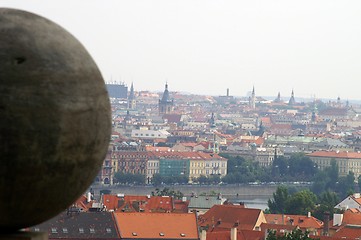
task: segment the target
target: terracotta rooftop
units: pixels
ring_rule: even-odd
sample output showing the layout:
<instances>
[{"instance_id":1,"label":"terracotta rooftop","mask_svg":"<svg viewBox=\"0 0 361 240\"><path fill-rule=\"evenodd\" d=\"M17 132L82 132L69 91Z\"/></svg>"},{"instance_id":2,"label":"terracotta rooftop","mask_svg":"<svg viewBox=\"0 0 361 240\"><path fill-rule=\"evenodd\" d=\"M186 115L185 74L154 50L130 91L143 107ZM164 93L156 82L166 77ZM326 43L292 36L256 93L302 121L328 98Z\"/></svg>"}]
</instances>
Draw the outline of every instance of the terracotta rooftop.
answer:
<instances>
[{"instance_id":1,"label":"terracotta rooftop","mask_svg":"<svg viewBox=\"0 0 361 240\"><path fill-rule=\"evenodd\" d=\"M237 240L263 240L264 238L264 233L259 231L247 230L241 230L237 231ZM207 236L206 239L209 240L231 240L230 230L227 230L225 231L207 232Z\"/></svg>"},{"instance_id":2,"label":"terracotta rooftop","mask_svg":"<svg viewBox=\"0 0 361 240\"><path fill-rule=\"evenodd\" d=\"M102 196L103 203L108 211L123 212L171 212L174 210L172 197L166 196L146 196L120 195L122 194L114 195L107 194Z\"/></svg>"},{"instance_id":3,"label":"terracotta rooftop","mask_svg":"<svg viewBox=\"0 0 361 240\"><path fill-rule=\"evenodd\" d=\"M347 225L343 227L342 227L336 231L336 233L332 236L335 237L345 239L359 239L361 235L361 226L359 225Z\"/></svg>"},{"instance_id":4,"label":"terracotta rooftop","mask_svg":"<svg viewBox=\"0 0 361 240\"><path fill-rule=\"evenodd\" d=\"M115 218L118 226L121 238L126 239L199 239L196 219L196 215L193 213L166 213L168 214L160 213L114 213Z\"/></svg>"},{"instance_id":5,"label":"terracotta rooftop","mask_svg":"<svg viewBox=\"0 0 361 240\"><path fill-rule=\"evenodd\" d=\"M357 159L361 159L361 152L357 152L341 151L315 151L315 152L308 154L307 155L307 156L314 157L321 157L338 158L342 158Z\"/></svg>"},{"instance_id":6,"label":"terracotta rooftop","mask_svg":"<svg viewBox=\"0 0 361 240\"><path fill-rule=\"evenodd\" d=\"M208 231L212 231L216 228L223 229L230 229L237 226L237 229L248 230L253 230L259 220L262 210L258 209L244 208L244 206L232 205L215 205L210 209L203 215L199 216L199 222L198 222L200 226L204 227L208 226Z\"/></svg>"},{"instance_id":7,"label":"terracotta rooftop","mask_svg":"<svg viewBox=\"0 0 361 240\"><path fill-rule=\"evenodd\" d=\"M318 229L323 227L323 222L311 216L310 217L302 215L298 215L274 214L265 214L266 219L268 223L272 224L291 225L291 223L294 227L299 226L301 229L310 228Z\"/></svg>"},{"instance_id":8,"label":"terracotta rooftop","mask_svg":"<svg viewBox=\"0 0 361 240\"><path fill-rule=\"evenodd\" d=\"M361 212L357 209L348 209L343 213L342 224L340 225L345 225L349 224L354 225L361 225ZM357 199L360 200L360 199L361 198Z\"/></svg>"}]
</instances>

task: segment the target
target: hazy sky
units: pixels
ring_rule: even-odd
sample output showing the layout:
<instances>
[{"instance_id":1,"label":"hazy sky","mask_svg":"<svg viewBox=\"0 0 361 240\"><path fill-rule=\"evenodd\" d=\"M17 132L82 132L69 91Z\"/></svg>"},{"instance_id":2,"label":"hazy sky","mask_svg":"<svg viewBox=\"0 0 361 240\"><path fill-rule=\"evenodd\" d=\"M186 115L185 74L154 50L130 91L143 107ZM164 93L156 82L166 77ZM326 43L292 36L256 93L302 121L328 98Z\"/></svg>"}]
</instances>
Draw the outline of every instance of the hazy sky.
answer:
<instances>
[{"instance_id":1,"label":"hazy sky","mask_svg":"<svg viewBox=\"0 0 361 240\"><path fill-rule=\"evenodd\" d=\"M28 0L0 0L0 6L22 9L44 16L64 27L82 42L97 63L106 81L121 81L129 85L134 82L135 90L163 90L165 82L168 81L170 91L215 95L225 95L228 87L232 96L243 96L255 86L257 96L276 96L279 91L282 97L288 98L293 88L296 97L336 98L361 100L361 1L309 0L298 1L286 0L246 0L177 0Z\"/></svg>"}]
</instances>

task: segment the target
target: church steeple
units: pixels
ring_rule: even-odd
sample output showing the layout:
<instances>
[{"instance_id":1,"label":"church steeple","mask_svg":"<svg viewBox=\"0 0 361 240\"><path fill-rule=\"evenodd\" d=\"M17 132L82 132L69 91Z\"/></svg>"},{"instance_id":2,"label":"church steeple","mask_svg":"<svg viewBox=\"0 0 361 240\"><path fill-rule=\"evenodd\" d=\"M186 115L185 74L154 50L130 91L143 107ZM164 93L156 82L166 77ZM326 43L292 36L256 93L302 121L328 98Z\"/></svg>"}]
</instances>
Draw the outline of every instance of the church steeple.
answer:
<instances>
[{"instance_id":1,"label":"church steeple","mask_svg":"<svg viewBox=\"0 0 361 240\"><path fill-rule=\"evenodd\" d=\"M135 97L134 90L133 82L132 82L129 95L128 98L128 108L131 109L135 109L136 103Z\"/></svg>"},{"instance_id":2,"label":"church steeple","mask_svg":"<svg viewBox=\"0 0 361 240\"><path fill-rule=\"evenodd\" d=\"M277 97L274 101L274 102L279 103L282 101L281 98L280 92L279 91Z\"/></svg>"},{"instance_id":3,"label":"church steeple","mask_svg":"<svg viewBox=\"0 0 361 240\"><path fill-rule=\"evenodd\" d=\"M255 109L255 104L256 100L255 93L255 87L253 86L252 94L251 95L249 99L249 105L251 109Z\"/></svg>"},{"instance_id":4,"label":"church steeple","mask_svg":"<svg viewBox=\"0 0 361 240\"><path fill-rule=\"evenodd\" d=\"M159 100L159 114L161 115L171 113L173 110L173 105L174 103L172 99L171 101L169 94L168 85L166 82L165 87L165 89L163 94L162 99Z\"/></svg>"},{"instance_id":5,"label":"church steeple","mask_svg":"<svg viewBox=\"0 0 361 240\"><path fill-rule=\"evenodd\" d=\"M314 106L311 117L311 121L313 122L317 122L317 113L318 111L316 101L314 101Z\"/></svg>"},{"instance_id":6,"label":"church steeple","mask_svg":"<svg viewBox=\"0 0 361 240\"><path fill-rule=\"evenodd\" d=\"M289 101L288 105L295 105L296 102L294 96L294 92L292 88L292 90L291 97Z\"/></svg>"},{"instance_id":7,"label":"church steeple","mask_svg":"<svg viewBox=\"0 0 361 240\"><path fill-rule=\"evenodd\" d=\"M216 127L215 120L215 116L213 112L212 112L210 120L209 119L210 128L215 128Z\"/></svg>"}]
</instances>

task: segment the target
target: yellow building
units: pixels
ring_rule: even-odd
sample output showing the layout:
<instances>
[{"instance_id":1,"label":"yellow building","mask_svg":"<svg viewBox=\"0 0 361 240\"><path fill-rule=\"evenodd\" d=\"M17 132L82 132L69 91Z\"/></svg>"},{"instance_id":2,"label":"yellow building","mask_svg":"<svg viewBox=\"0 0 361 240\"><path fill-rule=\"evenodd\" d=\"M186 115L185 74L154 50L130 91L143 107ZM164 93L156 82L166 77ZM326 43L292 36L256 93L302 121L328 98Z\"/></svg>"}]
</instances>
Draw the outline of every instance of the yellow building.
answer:
<instances>
[{"instance_id":1,"label":"yellow building","mask_svg":"<svg viewBox=\"0 0 361 240\"><path fill-rule=\"evenodd\" d=\"M346 176L350 172L354 173L356 180L361 174L361 152L339 151L317 151L306 155L315 163L316 163L320 170L324 170L327 167L331 166L331 162L333 159L335 160L339 170L339 176Z\"/></svg>"}]
</instances>

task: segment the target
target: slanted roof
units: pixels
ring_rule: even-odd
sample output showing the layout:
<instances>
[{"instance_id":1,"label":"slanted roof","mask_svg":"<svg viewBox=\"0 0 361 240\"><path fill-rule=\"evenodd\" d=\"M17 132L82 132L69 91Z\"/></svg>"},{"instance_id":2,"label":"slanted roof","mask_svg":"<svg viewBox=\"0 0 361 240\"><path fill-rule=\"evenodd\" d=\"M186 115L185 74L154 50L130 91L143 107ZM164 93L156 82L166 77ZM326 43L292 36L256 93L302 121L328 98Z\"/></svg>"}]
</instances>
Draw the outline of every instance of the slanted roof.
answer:
<instances>
[{"instance_id":1,"label":"slanted roof","mask_svg":"<svg viewBox=\"0 0 361 240\"><path fill-rule=\"evenodd\" d=\"M172 212L186 213L188 212L188 208L190 201L188 200L176 200L175 198L174 203L174 211Z\"/></svg>"},{"instance_id":2,"label":"slanted roof","mask_svg":"<svg viewBox=\"0 0 361 240\"><path fill-rule=\"evenodd\" d=\"M196 215L193 213L114 213L114 214L119 230L122 239L199 239L196 219Z\"/></svg>"},{"instance_id":3,"label":"slanted roof","mask_svg":"<svg viewBox=\"0 0 361 240\"><path fill-rule=\"evenodd\" d=\"M342 221L341 225L361 225L361 214L360 210L353 208L352 209L348 209L344 212L342 217ZM357 199L360 200L360 198ZM333 223L332 224L333 226Z\"/></svg>"},{"instance_id":4,"label":"slanted roof","mask_svg":"<svg viewBox=\"0 0 361 240\"><path fill-rule=\"evenodd\" d=\"M103 203L108 211L111 210L117 212L170 212L174 210L172 197L168 196L149 196L127 195L115 195L107 194L103 196Z\"/></svg>"},{"instance_id":5,"label":"slanted roof","mask_svg":"<svg viewBox=\"0 0 361 240\"><path fill-rule=\"evenodd\" d=\"M267 221L267 223L274 224L287 225L291 225L291 223L294 227L298 226L302 229L308 229L312 228L315 229L319 229L323 227L323 222L312 216L297 215L277 214L265 214L265 217Z\"/></svg>"},{"instance_id":6,"label":"slanted roof","mask_svg":"<svg viewBox=\"0 0 361 240\"><path fill-rule=\"evenodd\" d=\"M67 212L63 212L57 216L43 223L30 228L28 229L33 232L40 231L49 233L49 239L67 238L78 239L119 239L120 237L116 223L113 218L112 213L106 212L89 212L68 214Z\"/></svg>"},{"instance_id":7,"label":"slanted roof","mask_svg":"<svg viewBox=\"0 0 361 240\"><path fill-rule=\"evenodd\" d=\"M259 222L262 211L261 209L244 208L244 206L234 205L215 205L203 215L199 216L199 225L203 227L208 226L208 231L211 231L216 228L226 229L230 229L237 226L237 229L248 230L252 230L256 227L257 223L262 224Z\"/></svg>"},{"instance_id":8,"label":"slanted roof","mask_svg":"<svg viewBox=\"0 0 361 240\"><path fill-rule=\"evenodd\" d=\"M361 153L359 152L340 151L315 151L315 152L308 154L307 155L307 156L312 157L322 157L335 158L339 158L356 159L361 159Z\"/></svg>"},{"instance_id":9,"label":"slanted roof","mask_svg":"<svg viewBox=\"0 0 361 240\"><path fill-rule=\"evenodd\" d=\"M219 198L218 196L195 196L190 198L190 202L188 207L191 209L210 209L212 206L217 205L223 204L223 203L226 199Z\"/></svg>"},{"instance_id":10,"label":"slanted roof","mask_svg":"<svg viewBox=\"0 0 361 240\"><path fill-rule=\"evenodd\" d=\"M182 118L182 115L180 114L165 114L164 116L163 114L163 119L167 119L168 123L180 123Z\"/></svg>"},{"instance_id":11,"label":"slanted roof","mask_svg":"<svg viewBox=\"0 0 361 240\"><path fill-rule=\"evenodd\" d=\"M264 233L260 231L246 230L238 230L237 233L237 240L263 240L265 235L264 234ZM227 231L219 231L211 232L207 232L207 236L206 239L209 240L231 240L230 230L225 230Z\"/></svg>"},{"instance_id":12,"label":"slanted roof","mask_svg":"<svg viewBox=\"0 0 361 240\"><path fill-rule=\"evenodd\" d=\"M359 225L347 225L340 228L334 233L333 237L337 238L348 239L359 239L361 235L361 226Z\"/></svg>"}]
</instances>

